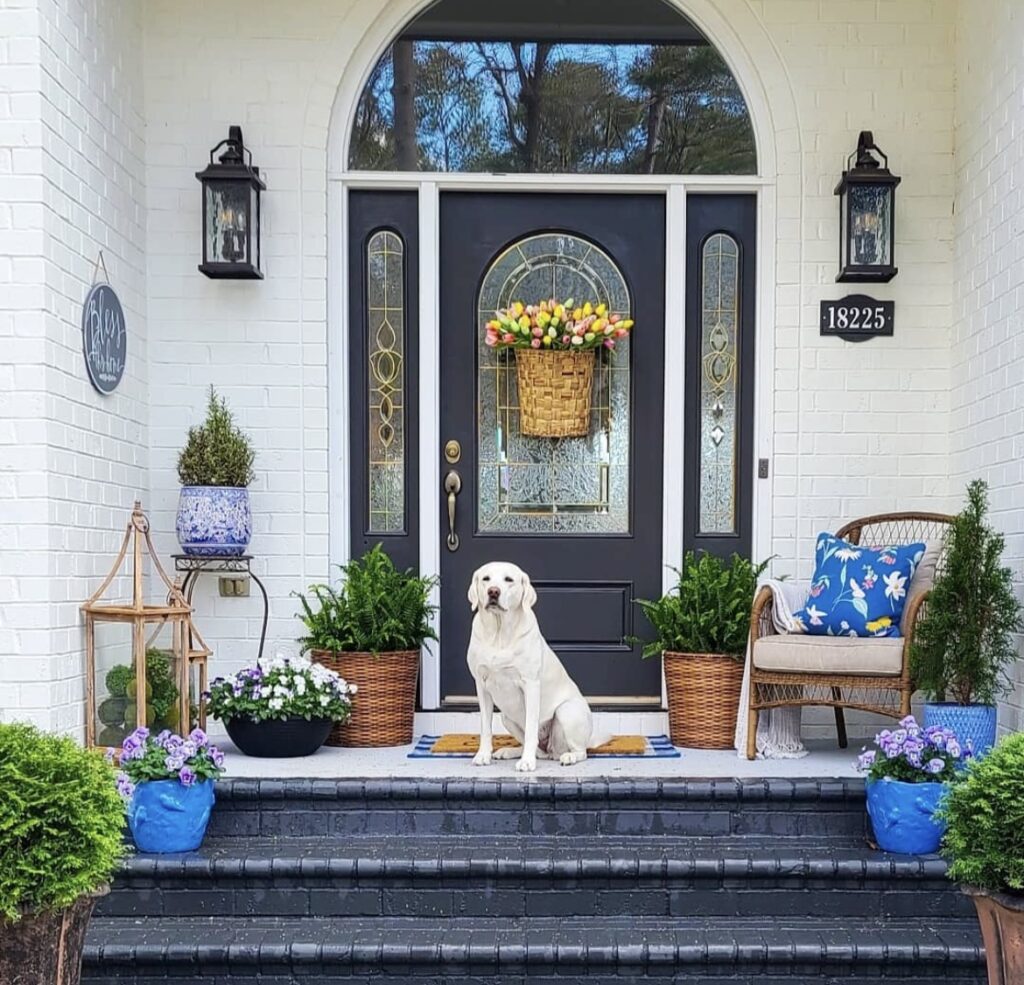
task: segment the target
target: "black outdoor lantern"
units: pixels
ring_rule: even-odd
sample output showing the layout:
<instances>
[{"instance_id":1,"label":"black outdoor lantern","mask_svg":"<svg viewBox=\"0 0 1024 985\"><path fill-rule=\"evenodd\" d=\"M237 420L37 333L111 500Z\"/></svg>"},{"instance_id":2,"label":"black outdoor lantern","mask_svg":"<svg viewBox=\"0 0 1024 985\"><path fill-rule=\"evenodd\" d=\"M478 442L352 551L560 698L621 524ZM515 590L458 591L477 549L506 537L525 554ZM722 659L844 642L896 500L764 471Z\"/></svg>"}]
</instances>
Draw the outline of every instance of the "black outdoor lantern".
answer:
<instances>
[{"instance_id":1,"label":"black outdoor lantern","mask_svg":"<svg viewBox=\"0 0 1024 985\"><path fill-rule=\"evenodd\" d=\"M851 165L854 155L850 156L835 193L840 199L840 269L835 281L844 282L889 282L899 271L894 264L895 217L895 189L902 179L889 171L887 156L875 145L871 131L862 131L859 136L855 162Z\"/></svg>"},{"instance_id":2,"label":"black outdoor lantern","mask_svg":"<svg viewBox=\"0 0 1024 985\"><path fill-rule=\"evenodd\" d=\"M259 168L251 164L251 153L244 146L241 127L229 126L229 137L211 150L209 166L196 174L203 187L203 260L198 269L210 278L259 279L263 277L260 267L260 193L267 187L259 175ZM213 157L224 148L216 162Z\"/></svg>"}]
</instances>

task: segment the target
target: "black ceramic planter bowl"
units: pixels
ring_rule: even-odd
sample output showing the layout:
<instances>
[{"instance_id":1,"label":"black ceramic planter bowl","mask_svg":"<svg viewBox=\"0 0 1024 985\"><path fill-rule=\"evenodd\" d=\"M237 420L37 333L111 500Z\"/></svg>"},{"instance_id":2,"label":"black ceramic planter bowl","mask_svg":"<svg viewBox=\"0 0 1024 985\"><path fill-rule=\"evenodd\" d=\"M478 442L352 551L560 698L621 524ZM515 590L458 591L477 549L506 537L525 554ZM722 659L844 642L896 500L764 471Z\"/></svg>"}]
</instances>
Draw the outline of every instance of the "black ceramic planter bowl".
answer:
<instances>
[{"instance_id":1,"label":"black ceramic planter bowl","mask_svg":"<svg viewBox=\"0 0 1024 985\"><path fill-rule=\"evenodd\" d=\"M225 722L228 735L242 753L249 756L263 758L292 758L308 756L314 753L323 745L329 734L333 723L325 719L308 720L299 716L283 720L266 720L258 722L247 718L235 718Z\"/></svg>"}]
</instances>

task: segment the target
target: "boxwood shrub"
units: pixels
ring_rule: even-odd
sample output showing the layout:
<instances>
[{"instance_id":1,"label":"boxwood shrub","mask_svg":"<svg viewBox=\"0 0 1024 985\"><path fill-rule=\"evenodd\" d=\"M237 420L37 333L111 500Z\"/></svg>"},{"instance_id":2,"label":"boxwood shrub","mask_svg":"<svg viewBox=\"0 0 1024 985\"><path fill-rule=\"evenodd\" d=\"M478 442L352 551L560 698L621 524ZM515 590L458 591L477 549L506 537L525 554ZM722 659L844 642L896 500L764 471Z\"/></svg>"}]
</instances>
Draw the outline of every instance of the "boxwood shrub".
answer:
<instances>
[{"instance_id":1,"label":"boxwood shrub","mask_svg":"<svg viewBox=\"0 0 1024 985\"><path fill-rule=\"evenodd\" d=\"M115 769L98 750L85 750L71 739L42 732L28 724L0 724L0 920L17 920L25 910L60 909L106 884L123 853L124 804L115 787Z\"/></svg>"}]
</instances>

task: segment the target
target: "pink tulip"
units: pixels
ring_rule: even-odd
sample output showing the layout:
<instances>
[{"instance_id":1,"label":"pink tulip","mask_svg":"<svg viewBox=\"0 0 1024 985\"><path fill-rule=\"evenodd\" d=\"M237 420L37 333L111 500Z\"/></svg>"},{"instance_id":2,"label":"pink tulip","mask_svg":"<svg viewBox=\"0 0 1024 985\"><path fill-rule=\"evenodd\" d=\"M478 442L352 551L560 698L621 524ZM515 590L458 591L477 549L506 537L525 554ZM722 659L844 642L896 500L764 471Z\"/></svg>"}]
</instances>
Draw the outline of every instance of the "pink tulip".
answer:
<instances>
[{"instance_id":1,"label":"pink tulip","mask_svg":"<svg viewBox=\"0 0 1024 985\"><path fill-rule=\"evenodd\" d=\"M615 349L615 340L608 338L606 338L603 343L604 346L609 349Z\"/></svg>"},{"instance_id":2,"label":"pink tulip","mask_svg":"<svg viewBox=\"0 0 1024 985\"><path fill-rule=\"evenodd\" d=\"M485 344L491 347L496 346L498 341L497 337L489 334L485 340Z\"/></svg>"},{"instance_id":3,"label":"pink tulip","mask_svg":"<svg viewBox=\"0 0 1024 985\"><path fill-rule=\"evenodd\" d=\"M619 315L612 315L609 319L610 323L614 324L621 320Z\"/></svg>"},{"instance_id":4,"label":"pink tulip","mask_svg":"<svg viewBox=\"0 0 1024 985\"><path fill-rule=\"evenodd\" d=\"M544 330L538 326L533 328L532 333L534 337L539 338L543 336Z\"/></svg>"},{"instance_id":5,"label":"pink tulip","mask_svg":"<svg viewBox=\"0 0 1024 985\"><path fill-rule=\"evenodd\" d=\"M562 341L561 339L563 345L568 345L570 342L570 337L568 334L564 335L563 334Z\"/></svg>"},{"instance_id":6,"label":"pink tulip","mask_svg":"<svg viewBox=\"0 0 1024 985\"><path fill-rule=\"evenodd\" d=\"M541 347L542 343L540 338L534 338L531 342L531 346L536 349Z\"/></svg>"},{"instance_id":7,"label":"pink tulip","mask_svg":"<svg viewBox=\"0 0 1024 985\"><path fill-rule=\"evenodd\" d=\"M509 333L503 334L503 341L506 343L511 343L515 341L515 335Z\"/></svg>"},{"instance_id":8,"label":"pink tulip","mask_svg":"<svg viewBox=\"0 0 1024 985\"><path fill-rule=\"evenodd\" d=\"M628 329L616 329L615 335L620 338L628 335Z\"/></svg>"}]
</instances>

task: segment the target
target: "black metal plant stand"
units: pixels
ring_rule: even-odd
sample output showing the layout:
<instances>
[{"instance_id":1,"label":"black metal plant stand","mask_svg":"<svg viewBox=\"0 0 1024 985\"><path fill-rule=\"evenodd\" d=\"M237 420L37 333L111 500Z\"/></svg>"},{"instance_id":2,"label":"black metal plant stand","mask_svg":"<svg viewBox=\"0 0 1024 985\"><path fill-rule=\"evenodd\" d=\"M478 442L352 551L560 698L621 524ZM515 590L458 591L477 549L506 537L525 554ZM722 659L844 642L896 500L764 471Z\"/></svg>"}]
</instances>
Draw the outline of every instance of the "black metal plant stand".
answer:
<instances>
[{"instance_id":1,"label":"black metal plant stand","mask_svg":"<svg viewBox=\"0 0 1024 985\"><path fill-rule=\"evenodd\" d=\"M245 573L258 587L263 597L263 615L258 654L258 658L262 657L266 637L269 614L269 604L268 595L264 585L251 567L252 555L243 555L224 557L199 556L178 554L172 555L176 572L185 573L181 588L187 601L191 606L194 587L200 575L210 573L220 574Z\"/></svg>"}]
</instances>

